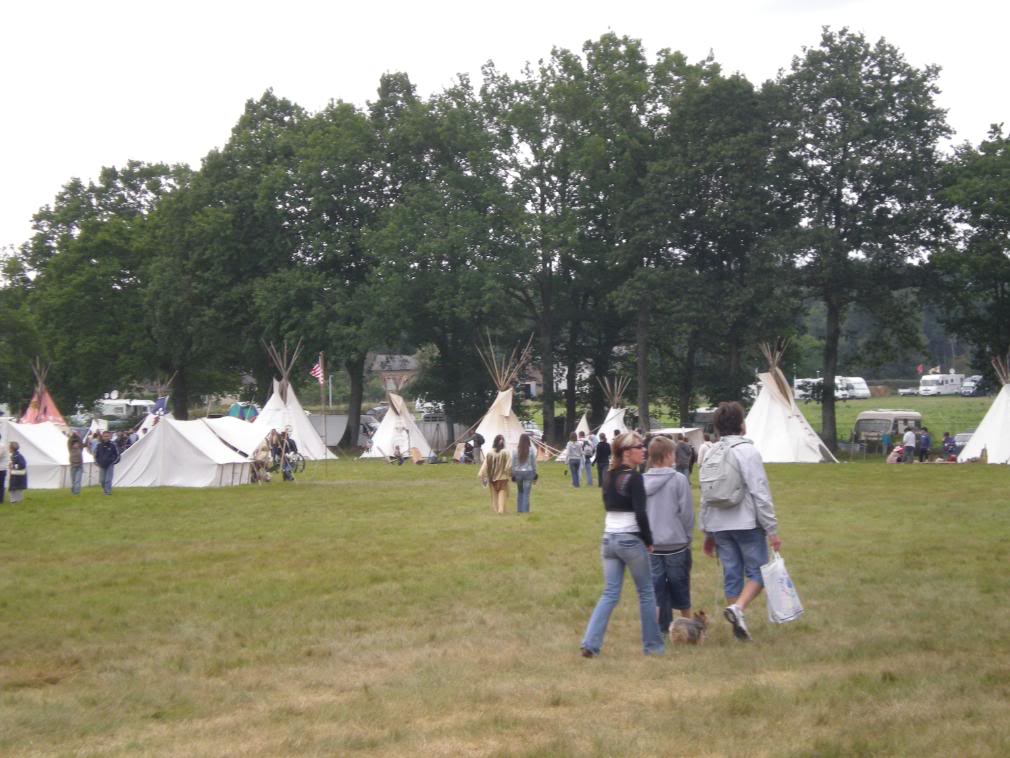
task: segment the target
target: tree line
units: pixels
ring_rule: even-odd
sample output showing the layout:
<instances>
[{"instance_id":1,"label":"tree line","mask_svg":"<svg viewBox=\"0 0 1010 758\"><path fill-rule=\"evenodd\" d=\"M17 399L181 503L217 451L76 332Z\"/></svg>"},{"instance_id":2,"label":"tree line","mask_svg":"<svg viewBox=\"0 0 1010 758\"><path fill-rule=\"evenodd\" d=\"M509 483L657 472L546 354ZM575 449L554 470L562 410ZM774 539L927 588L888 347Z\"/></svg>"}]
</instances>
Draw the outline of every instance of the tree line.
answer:
<instances>
[{"instance_id":1,"label":"tree line","mask_svg":"<svg viewBox=\"0 0 1010 758\"><path fill-rule=\"evenodd\" d=\"M826 27L818 45L803 49L775 79L756 86L740 74L727 74L712 57L696 62L667 49L650 58L638 40L607 33L576 51L558 49L513 77L486 63L479 87L463 75L442 92L422 98L406 73L386 73L366 107L336 100L314 114L270 91L248 102L225 147L209 152L199 168L132 161L87 183L74 178L33 219L34 236L5 260L0 295L0 396L18 406L31 394L30 355L48 356L52 389L64 404L89 401L128 381L173 374L173 406L183 419L198 396L234 389L242 372L252 374L264 395L272 373L261 340L304 339L307 355L322 350L349 376L349 443L355 443L369 350L420 350L424 360L416 392L444 402L450 419L469 424L485 410L493 389L475 350L486 333L509 345L535 332L536 362L544 377L566 376L561 398L545 380L542 399L545 432L555 436L555 407L563 402L569 428L582 401L601 422L605 402L596 379L618 371L630 375L642 426L660 399L685 418L699 398L736 399L753 379L758 343L799 332L805 313L822 314L823 431L830 445L836 439L833 382L847 318L856 313L870 326L867 361L916 345L922 301L938 302L941 323L972 346L979 368L1010 347L1008 141L997 126L981 145L941 149L951 130L936 103L938 68L913 66L888 42ZM580 384L582 366L593 376Z\"/></svg>"}]
</instances>

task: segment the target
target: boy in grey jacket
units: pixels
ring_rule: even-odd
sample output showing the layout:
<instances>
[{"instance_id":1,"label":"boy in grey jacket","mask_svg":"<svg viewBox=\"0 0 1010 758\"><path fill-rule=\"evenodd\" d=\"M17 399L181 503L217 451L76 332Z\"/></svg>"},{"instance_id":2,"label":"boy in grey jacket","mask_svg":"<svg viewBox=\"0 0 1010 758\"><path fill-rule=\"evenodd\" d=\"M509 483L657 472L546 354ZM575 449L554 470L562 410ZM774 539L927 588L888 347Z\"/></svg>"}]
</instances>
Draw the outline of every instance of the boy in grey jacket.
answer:
<instances>
[{"instance_id":1,"label":"boy in grey jacket","mask_svg":"<svg viewBox=\"0 0 1010 758\"><path fill-rule=\"evenodd\" d=\"M646 509L653 538L653 550L650 556L652 575L659 615L659 627L665 635L669 630L675 608L685 618L691 618L690 577L692 562L690 549L694 524L694 515L691 490L687 477L673 468L675 449L673 441L665 437L655 437L649 445L649 469L643 476L646 494Z\"/></svg>"}]
</instances>

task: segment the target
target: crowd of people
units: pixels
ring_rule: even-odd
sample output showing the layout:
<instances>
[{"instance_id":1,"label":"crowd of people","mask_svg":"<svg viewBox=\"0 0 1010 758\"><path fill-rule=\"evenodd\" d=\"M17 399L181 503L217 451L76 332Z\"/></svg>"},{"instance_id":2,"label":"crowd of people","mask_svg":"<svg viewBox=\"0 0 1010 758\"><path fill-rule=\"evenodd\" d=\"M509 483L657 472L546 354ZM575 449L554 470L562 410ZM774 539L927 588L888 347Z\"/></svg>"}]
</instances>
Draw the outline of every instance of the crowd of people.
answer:
<instances>
[{"instance_id":1,"label":"crowd of people","mask_svg":"<svg viewBox=\"0 0 1010 758\"><path fill-rule=\"evenodd\" d=\"M928 461L944 463L950 463L957 462L958 446L955 439L949 432L945 431L942 438L940 455L930 458L934 439L928 428L924 426L920 431L908 426L901 437L900 444L895 444L890 433L882 434L882 446L886 454L886 463L892 464L903 463L910 464L916 461L923 463Z\"/></svg>"}]
</instances>

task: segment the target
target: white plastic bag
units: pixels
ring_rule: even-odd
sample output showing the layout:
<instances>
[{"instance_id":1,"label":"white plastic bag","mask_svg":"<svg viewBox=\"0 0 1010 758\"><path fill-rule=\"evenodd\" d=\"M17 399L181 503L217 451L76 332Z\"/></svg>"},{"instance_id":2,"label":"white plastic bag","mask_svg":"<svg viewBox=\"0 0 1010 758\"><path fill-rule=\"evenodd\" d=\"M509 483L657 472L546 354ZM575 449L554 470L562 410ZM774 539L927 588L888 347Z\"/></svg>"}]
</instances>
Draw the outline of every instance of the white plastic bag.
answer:
<instances>
[{"instance_id":1,"label":"white plastic bag","mask_svg":"<svg viewBox=\"0 0 1010 758\"><path fill-rule=\"evenodd\" d=\"M803 614L803 608L794 585L790 578L781 555L776 550L770 561L761 567L761 572L765 587L769 622L778 624L787 623L795 620Z\"/></svg>"}]
</instances>

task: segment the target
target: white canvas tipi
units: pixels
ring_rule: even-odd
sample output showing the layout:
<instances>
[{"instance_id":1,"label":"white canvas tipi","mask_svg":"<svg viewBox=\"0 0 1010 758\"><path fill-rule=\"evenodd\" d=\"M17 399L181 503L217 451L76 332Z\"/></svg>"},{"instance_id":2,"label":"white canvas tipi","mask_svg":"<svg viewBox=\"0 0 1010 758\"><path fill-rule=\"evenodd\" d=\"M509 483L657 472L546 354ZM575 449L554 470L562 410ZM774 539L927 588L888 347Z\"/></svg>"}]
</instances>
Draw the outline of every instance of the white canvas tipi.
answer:
<instances>
[{"instance_id":1,"label":"white canvas tipi","mask_svg":"<svg viewBox=\"0 0 1010 758\"><path fill-rule=\"evenodd\" d=\"M588 416L587 412L584 412L575 429L576 436L583 432L588 439L592 432L588 422ZM555 457L555 461L563 463L567 461L567 451L564 449Z\"/></svg>"},{"instance_id":2,"label":"white canvas tipi","mask_svg":"<svg viewBox=\"0 0 1010 758\"><path fill-rule=\"evenodd\" d=\"M989 464L1010 464L1010 372L1006 361L994 359L993 364L1002 386L1000 390L980 424L958 456L958 462L967 462L984 458L982 453Z\"/></svg>"},{"instance_id":3,"label":"white canvas tipi","mask_svg":"<svg viewBox=\"0 0 1010 758\"><path fill-rule=\"evenodd\" d=\"M274 430L281 432L290 429L290 436L296 443L298 452L307 460L337 459L335 455L329 451L307 416L290 384L290 374L301 348L301 342L298 343L289 361L286 343L282 354L277 352L272 344L268 346L268 352L281 376L280 380L274 380L272 395L252 424L265 432L264 436Z\"/></svg>"},{"instance_id":4,"label":"white canvas tipi","mask_svg":"<svg viewBox=\"0 0 1010 758\"><path fill-rule=\"evenodd\" d=\"M783 344L774 349L769 345L761 345L770 366L769 372L759 374L761 389L746 418L746 437L752 441L766 463L805 463L836 462L838 461L809 424L796 404L791 388L778 366L778 362L785 348Z\"/></svg>"},{"instance_id":5,"label":"white canvas tipi","mask_svg":"<svg viewBox=\"0 0 1010 758\"><path fill-rule=\"evenodd\" d=\"M423 458L428 458L432 453L431 447L420 430L402 397L392 392L388 392L388 408L378 428L373 435L371 448L362 454L361 458L387 458L393 456L397 447L405 458L414 447Z\"/></svg>"},{"instance_id":6,"label":"white canvas tipi","mask_svg":"<svg viewBox=\"0 0 1010 758\"><path fill-rule=\"evenodd\" d=\"M607 412L605 419L599 430L607 435L607 439L612 442L615 437L630 431L626 426L624 420L626 412L623 402L623 396L630 382L627 377L617 376L612 380L608 379L598 380L610 407Z\"/></svg>"},{"instance_id":7,"label":"white canvas tipi","mask_svg":"<svg viewBox=\"0 0 1010 758\"><path fill-rule=\"evenodd\" d=\"M513 387L521 371L531 357L533 335L521 351L516 347L509 356L500 360L489 337L487 350L479 350L480 355L498 390L498 394L488 410L472 431L485 439L481 449L485 453L492 451L494 438L500 434L504 437L506 449L513 451L517 450L519 439L526 431L513 411L512 406L514 392Z\"/></svg>"}]
</instances>

